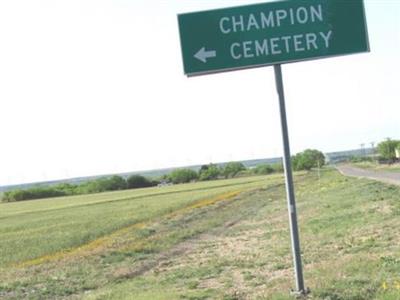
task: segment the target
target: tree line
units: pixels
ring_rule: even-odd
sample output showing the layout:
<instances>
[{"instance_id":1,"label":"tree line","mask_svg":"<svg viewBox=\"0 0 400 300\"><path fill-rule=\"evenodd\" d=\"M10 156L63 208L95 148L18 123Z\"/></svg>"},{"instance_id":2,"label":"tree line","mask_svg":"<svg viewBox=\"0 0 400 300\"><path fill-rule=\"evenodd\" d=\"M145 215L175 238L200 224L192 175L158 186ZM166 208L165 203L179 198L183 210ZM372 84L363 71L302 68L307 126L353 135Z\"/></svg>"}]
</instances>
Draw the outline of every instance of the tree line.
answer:
<instances>
[{"instance_id":1,"label":"tree line","mask_svg":"<svg viewBox=\"0 0 400 300\"><path fill-rule=\"evenodd\" d=\"M129 189L144 188L156 186L162 183L168 183L179 184L198 181L205 181L232 178L240 176L265 175L283 172L283 167L281 163L269 164L262 164L258 165L254 168L246 168L244 164L240 162L229 162L222 166L214 164L202 165L198 171L187 168L177 169L168 174L163 176L157 180L152 179L139 175L132 175L126 178L116 175L88 181L78 184L63 183L51 186L41 187L34 187L27 189L17 189L5 192L3 193L2 202L11 202L56 197L88 194ZM294 171L303 170L309 170L314 167L323 166L325 162L324 155L319 150L307 150L292 157L293 167Z\"/></svg>"},{"instance_id":2,"label":"tree line","mask_svg":"<svg viewBox=\"0 0 400 300\"><path fill-rule=\"evenodd\" d=\"M392 164L400 160L399 154L400 156L400 140L395 140L388 138L387 139L379 143L375 149L373 149L373 155L353 156L349 159L350 162L355 163L363 162L367 161L368 162L372 162L378 160L379 163L386 164Z\"/></svg>"},{"instance_id":3,"label":"tree line","mask_svg":"<svg viewBox=\"0 0 400 300\"><path fill-rule=\"evenodd\" d=\"M160 182L152 180L140 175L134 175L130 176L126 179L121 176L113 175L115 176L101 178L93 180L87 181L81 184L77 184L63 183L51 186L41 187L34 187L27 189L17 189L4 192L2 199L3 202L10 202L26 200L32 200L45 198L66 196L88 194L129 189L142 188L154 186Z\"/></svg>"}]
</instances>

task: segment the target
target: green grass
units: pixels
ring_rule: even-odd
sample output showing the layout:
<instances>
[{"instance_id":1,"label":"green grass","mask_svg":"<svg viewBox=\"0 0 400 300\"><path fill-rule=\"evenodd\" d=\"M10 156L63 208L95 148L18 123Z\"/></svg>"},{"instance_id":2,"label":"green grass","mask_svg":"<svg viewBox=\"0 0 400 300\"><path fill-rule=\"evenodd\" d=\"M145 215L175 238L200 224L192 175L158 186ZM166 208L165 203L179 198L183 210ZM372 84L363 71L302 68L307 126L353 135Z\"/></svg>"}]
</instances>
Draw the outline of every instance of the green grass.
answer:
<instances>
[{"instance_id":1,"label":"green grass","mask_svg":"<svg viewBox=\"0 0 400 300\"><path fill-rule=\"evenodd\" d=\"M166 190L130 191L78 198L76 202L86 203L75 207L71 198L65 198L65 203L53 203L57 208L51 209L52 202L19 203L14 212L10 207L0 220L1 225L9 218L16 218L9 228L20 228L22 233L30 229L28 220L38 213L49 217L42 221L58 230L67 230L71 235L68 239L81 234L76 231L90 226L89 232L97 232L99 238L84 251L70 253L57 259L41 261L32 265L12 265L5 263L0 271L0 298L11 299L176 299L292 299L288 292L294 285L284 184L281 176L269 176L177 186ZM312 299L387 300L400 299L400 188L364 179L345 178L333 169L323 169L320 182L315 172L296 174L295 181L304 268L305 282L312 292ZM59 228L50 216L68 214L74 231L64 227ZM225 201L204 201L218 195L241 189L249 190ZM46 239L36 247L46 249L45 254L58 253L63 246L54 251L49 246L52 239ZM27 259L26 254L9 255L17 264ZM43 232L30 231L36 242L43 240ZM28 204L35 213L29 214L23 204ZM138 222L142 218L141 226L125 226ZM10 258L1 258L10 262Z\"/></svg>"},{"instance_id":2,"label":"green grass","mask_svg":"<svg viewBox=\"0 0 400 300\"><path fill-rule=\"evenodd\" d=\"M50 254L59 251L74 248L106 235L129 225L142 222L170 212L200 200L210 198L232 191L262 186L265 179L261 177L253 177L244 179L223 180L210 183L205 183L181 185L162 188L154 188L81 196L59 198L0 204L0 234L1 238L0 249L0 267Z\"/></svg>"}]
</instances>

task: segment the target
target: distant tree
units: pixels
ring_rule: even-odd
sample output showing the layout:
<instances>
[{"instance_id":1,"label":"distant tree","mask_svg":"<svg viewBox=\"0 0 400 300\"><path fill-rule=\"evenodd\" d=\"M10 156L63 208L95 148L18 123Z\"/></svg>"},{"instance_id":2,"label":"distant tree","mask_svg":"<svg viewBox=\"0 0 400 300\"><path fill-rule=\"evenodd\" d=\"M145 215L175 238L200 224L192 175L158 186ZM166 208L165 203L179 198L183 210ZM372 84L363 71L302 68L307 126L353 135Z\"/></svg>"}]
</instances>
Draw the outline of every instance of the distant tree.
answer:
<instances>
[{"instance_id":1,"label":"distant tree","mask_svg":"<svg viewBox=\"0 0 400 300\"><path fill-rule=\"evenodd\" d=\"M206 164L201 166L199 172L199 174L205 171L207 171L210 166L211 164L212 166L211 162L210 164Z\"/></svg>"},{"instance_id":2,"label":"distant tree","mask_svg":"<svg viewBox=\"0 0 400 300\"><path fill-rule=\"evenodd\" d=\"M127 184L126 180L123 177L115 175L111 177L106 179L103 183L105 186L105 190L108 191L118 190L122 190L127 188Z\"/></svg>"},{"instance_id":3,"label":"distant tree","mask_svg":"<svg viewBox=\"0 0 400 300\"><path fill-rule=\"evenodd\" d=\"M208 164L210 165L203 165L200 170L199 173L199 178L201 181L212 180L217 179L220 174L220 170L217 165L213 164Z\"/></svg>"},{"instance_id":4,"label":"distant tree","mask_svg":"<svg viewBox=\"0 0 400 300\"><path fill-rule=\"evenodd\" d=\"M172 182L176 184L183 183L185 183L198 179L198 174L194 170L188 169L176 169L169 174L168 179Z\"/></svg>"},{"instance_id":5,"label":"distant tree","mask_svg":"<svg viewBox=\"0 0 400 300\"><path fill-rule=\"evenodd\" d=\"M94 180L92 180L78 186L78 190L80 194L93 193L98 193L108 191L122 190L127 188L127 183L125 179L120 176L119 176L113 175L115 176L101 178Z\"/></svg>"},{"instance_id":6,"label":"distant tree","mask_svg":"<svg viewBox=\"0 0 400 300\"><path fill-rule=\"evenodd\" d=\"M58 184L53 187L54 189L65 193L65 195L76 195L77 193L77 185L68 183L60 183L62 184Z\"/></svg>"},{"instance_id":7,"label":"distant tree","mask_svg":"<svg viewBox=\"0 0 400 300\"><path fill-rule=\"evenodd\" d=\"M254 173L260 175L265 175L274 173L275 170L274 170L273 166L266 164L260 164L262 165L257 165L254 169Z\"/></svg>"},{"instance_id":8,"label":"distant tree","mask_svg":"<svg viewBox=\"0 0 400 300\"><path fill-rule=\"evenodd\" d=\"M24 193L24 191L19 189L17 189L15 190L7 191L3 193L2 200L4 202L9 202L20 201L25 200Z\"/></svg>"},{"instance_id":9,"label":"distant tree","mask_svg":"<svg viewBox=\"0 0 400 300\"><path fill-rule=\"evenodd\" d=\"M317 150L312 149L308 149L298 154L297 154L293 157L292 158L292 162L293 168L295 171L306 170L310 170L311 168L320 166L321 168L325 163L325 158L323 153Z\"/></svg>"},{"instance_id":10,"label":"distant tree","mask_svg":"<svg viewBox=\"0 0 400 300\"><path fill-rule=\"evenodd\" d=\"M238 162L228 162L224 167L222 171L222 173L225 177L226 178L230 178L234 177L241 171L242 171L246 170L245 166L242 163Z\"/></svg>"},{"instance_id":11,"label":"distant tree","mask_svg":"<svg viewBox=\"0 0 400 300\"><path fill-rule=\"evenodd\" d=\"M154 185L154 183L145 177L140 175L132 175L128 177L127 182L127 187L131 189L140 188L150 187Z\"/></svg>"},{"instance_id":12,"label":"distant tree","mask_svg":"<svg viewBox=\"0 0 400 300\"><path fill-rule=\"evenodd\" d=\"M377 150L381 158L390 162L393 162L396 158L396 149L400 146L400 142L399 140L395 140L387 139L387 140L382 142L377 145Z\"/></svg>"}]
</instances>

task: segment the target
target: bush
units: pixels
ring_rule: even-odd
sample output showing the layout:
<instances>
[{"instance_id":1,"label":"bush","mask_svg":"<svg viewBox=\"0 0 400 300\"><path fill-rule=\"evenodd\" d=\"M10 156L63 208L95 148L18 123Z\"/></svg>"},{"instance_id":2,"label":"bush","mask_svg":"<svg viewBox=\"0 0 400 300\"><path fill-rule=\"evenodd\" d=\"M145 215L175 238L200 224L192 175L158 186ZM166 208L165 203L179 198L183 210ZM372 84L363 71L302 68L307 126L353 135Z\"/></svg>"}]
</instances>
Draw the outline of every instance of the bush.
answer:
<instances>
[{"instance_id":1,"label":"bush","mask_svg":"<svg viewBox=\"0 0 400 300\"><path fill-rule=\"evenodd\" d=\"M274 173L275 172L274 167L268 164L263 164L261 165L257 165L255 169L254 168L254 173L258 175L266 175Z\"/></svg>"},{"instance_id":2,"label":"bush","mask_svg":"<svg viewBox=\"0 0 400 300\"><path fill-rule=\"evenodd\" d=\"M317 150L312 149L309 149L297 154L293 157L292 156L292 161L293 169L296 171L305 170L309 170L314 167L322 167L325 163L325 158L323 153Z\"/></svg>"},{"instance_id":3,"label":"bush","mask_svg":"<svg viewBox=\"0 0 400 300\"><path fill-rule=\"evenodd\" d=\"M272 166L275 172L278 173L283 173L284 171L283 163L281 162L273 164L272 165Z\"/></svg>"},{"instance_id":4,"label":"bush","mask_svg":"<svg viewBox=\"0 0 400 300\"><path fill-rule=\"evenodd\" d=\"M123 177L114 175L116 176L109 177L105 182L105 189L109 191L118 190L122 190L127 189L127 182Z\"/></svg>"},{"instance_id":5,"label":"bush","mask_svg":"<svg viewBox=\"0 0 400 300\"><path fill-rule=\"evenodd\" d=\"M191 182L192 180L196 180L198 178L198 174L194 170L188 169L178 169L176 170L175 170L169 174L168 179L171 181L175 184Z\"/></svg>"},{"instance_id":6,"label":"bush","mask_svg":"<svg viewBox=\"0 0 400 300\"><path fill-rule=\"evenodd\" d=\"M232 178L236 176L240 171L242 171L246 170L245 166L241 163L239 162L228 162L224 167L222 173L225 177L226 178Z\"/></svg>"},{"instance_id":7,"label":"bush","mask_svg":"<svg viewBox=\"0 0 400 300\"><path fill-rule=\"evenodd\" d=\"M213 164L208 164L210 165L203 165L200 170L199 173L199 179L202 181L212 180L217 179L220 174L220 170L217 165Z\"/></svg>"},{"instance_id":8,"label":"bush","mask_svg":"<svg viewBox=\"0 0 400 300\"><path fill-rule=\"evenodd\" d=\"M127 186L129 189L142 188L154 186L158 183L151 181L145 177L140 175L132 175L128 177L127 182Z\"/></svg>"},{"instance_id":9,"label":"bush","mask_svg":"<svg viewBox=\"0 0 400 300\"><path fill-rule=\"evenodd\" d=\"M127 188L127 183L125 179L120 176L114 176L106 178L100 178L95 180L89 181L80 185L79 185L77 189L79 194L94 193L109 191L122 190Z\"/></svg>"}]
</instances>

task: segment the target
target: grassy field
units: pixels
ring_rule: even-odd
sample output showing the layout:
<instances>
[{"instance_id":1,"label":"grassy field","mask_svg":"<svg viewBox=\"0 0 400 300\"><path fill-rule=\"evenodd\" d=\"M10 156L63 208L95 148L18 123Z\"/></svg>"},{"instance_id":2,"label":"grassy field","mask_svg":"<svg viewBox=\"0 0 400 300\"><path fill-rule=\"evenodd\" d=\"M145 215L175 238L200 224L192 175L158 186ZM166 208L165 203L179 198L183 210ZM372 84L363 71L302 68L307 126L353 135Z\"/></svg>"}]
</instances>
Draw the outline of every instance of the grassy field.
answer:
<instances>
[{"instance_id":1,"label":"grassy field","mask_svg":"<svg viewBox=\"0 0 400 300\"><path fill-rule=\"evenodd\" d=\"M150 220L164 214L174 211L203 199L213 198L219 195L261 186L265 183L265 178L255 177L248 179L240 179L217 181L210 183L202 183L158 188L144 189L89 195L0 204L0 234L1 238L0 249L0 267L22 262L56 252L72 249L123 228Z\"/></svg>"},{"instance_id":2,"label":"grassy field","mask_svg":"<svg viewBox=\"0 0 400 300\"><path fill-rule=\"evenodd\" d=\"M159 189L149 189L5 204L0 204L0 298L11 299L219 299L291 299L288 292L293 286L293 276L284 185L282 177L276 175L265 177L255 177L176 186ZM332 169L324 169L320 181L314 172L297 174L295 178L306 285L312 290L311 299L349 300L400 299L400 188L363 179L345 178Z\"/></svg>"}]
</instances>

